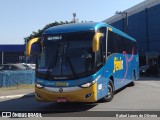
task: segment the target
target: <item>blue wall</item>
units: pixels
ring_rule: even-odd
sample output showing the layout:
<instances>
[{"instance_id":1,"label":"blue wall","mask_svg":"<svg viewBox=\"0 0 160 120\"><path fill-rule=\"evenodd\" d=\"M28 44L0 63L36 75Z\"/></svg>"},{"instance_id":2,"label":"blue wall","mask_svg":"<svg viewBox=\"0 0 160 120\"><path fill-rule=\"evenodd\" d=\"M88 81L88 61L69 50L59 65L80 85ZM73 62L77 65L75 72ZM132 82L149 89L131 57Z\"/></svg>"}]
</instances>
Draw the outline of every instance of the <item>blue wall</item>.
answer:
<instances>
[{"instance_id":1,"label":"blue wall","mask_svg":"<svg viewBox=\"0 0 160 120\"><path fill-rule=\"evenodd\" d=\"M13 51L11 52L16 51L25 51L25 45L0 45L0 51L8 52L9 51Z\"/></svg>"},{"instance_id":2,"label":"blue wall","mask_svg":"<svg viewBox=\"0 0 160 120\"><path fill-rule=\"evenodd\" d=\"M149 40L150 48L149 46L150 51L155 51L160 52L160 4L158 5L153 7L148 10L148 28L149 32L148 37L149 35Z\"/></svg>"},{"instance_id":3,"label":"blue wall","mask_svg":"<svg viewBox=\"0 0 160 120\"><path fill-rule=\"evenodd\" d=\"M154 6L150 8L146 9L128 17L128 34L137 40L138 44L139 52L141 56L144 56L145 54L145 52L159 52L160 54L160 4L155 6ZM122 19L120 20L115 22L111 24L113 26L123 31L124 31L124 26L125 22L124 19Z\"/></svg>"},{"instance_id":4,"label":"blue wall","mask_svg":"<svg viewBox=\"0 0 160 120\"><path fill-rule=\"evenodd\" d=\"M2 51L3 53L3 64L9 63L13 63L26 62L25 55L25 51L26 47L25 46L27 45L0 45L0 65L2 62ZM32 63L36 63L35 62L36 57L34 55L38 49L37 45L36 44L32 46L32 55L28 60L28 62Z\"/></svg>"}]
</instances>

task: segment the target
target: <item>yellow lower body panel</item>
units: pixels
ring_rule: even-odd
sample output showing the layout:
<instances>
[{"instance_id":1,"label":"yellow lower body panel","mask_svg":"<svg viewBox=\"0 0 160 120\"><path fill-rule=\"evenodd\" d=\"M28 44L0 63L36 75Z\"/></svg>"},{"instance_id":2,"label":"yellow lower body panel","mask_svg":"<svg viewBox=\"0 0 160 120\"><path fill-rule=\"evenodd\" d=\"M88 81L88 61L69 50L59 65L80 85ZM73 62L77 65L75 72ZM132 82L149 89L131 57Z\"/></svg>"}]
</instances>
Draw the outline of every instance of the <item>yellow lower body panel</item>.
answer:
<instances>
[{"instance_id":1,"label":"yellow lower body panel","mask_svg":"<svg viewBox=\"0 0 160 120\"><path fill-rule=\"evenodd\" d=\"M36 95L36 99L39 101L43 101L58 102L56 101L62 98L66 100L66 102L93 102L97 101L97 85L95 82L95 84L87 88L82 88L82 89L70 92L61 92L63 93L52 92L42 89L44 88L38 89L40 88L35 88ZM87 97L85 96L89 95L89 97Z\"/></svg>"}]
</instances>

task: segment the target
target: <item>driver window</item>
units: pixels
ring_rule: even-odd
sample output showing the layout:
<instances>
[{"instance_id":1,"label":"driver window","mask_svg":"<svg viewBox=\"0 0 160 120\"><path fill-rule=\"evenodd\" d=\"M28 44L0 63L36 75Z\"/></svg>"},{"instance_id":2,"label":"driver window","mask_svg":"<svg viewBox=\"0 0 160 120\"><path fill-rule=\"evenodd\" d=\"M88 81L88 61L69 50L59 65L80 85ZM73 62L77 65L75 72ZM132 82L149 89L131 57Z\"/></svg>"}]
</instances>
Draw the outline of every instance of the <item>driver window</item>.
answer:
<instances>
[{"instance_id":1,"label":"driver window","mask_svg":"<svg viewBox=\"0 0 160 120\"><path fill-rule=\"evenodd\" d=\"M97 53L97 66L104 64L106 57L106 29L107 31L106 27L102 27L98 29L100 30L98 32L102 33L104 35L100 38L99 51Z\"/></svg>"},{"instance_id":2,"label":"driver window","mask_svg":"<svg viewBox=\"0 0 160 120\"><path fill-rule=\"evenodd\" d=\"M96 62L97 67L102 65L103 64L103 60L102 49L102 42L100 40L99 49L96 53L96 59L97 57Z\"/></svg>"},{"instance_id":3,"label":"driver window","mask_svg":"<svg viewBox=\"0 0 160 120\"><path fill-rule=\"evenodd\" d=\"M106 53L106 27L101 27L99 30L99 32L103 34L103 35L100 39L102 46L102 50L103 54Z\"/></svg>"}]
</instances>

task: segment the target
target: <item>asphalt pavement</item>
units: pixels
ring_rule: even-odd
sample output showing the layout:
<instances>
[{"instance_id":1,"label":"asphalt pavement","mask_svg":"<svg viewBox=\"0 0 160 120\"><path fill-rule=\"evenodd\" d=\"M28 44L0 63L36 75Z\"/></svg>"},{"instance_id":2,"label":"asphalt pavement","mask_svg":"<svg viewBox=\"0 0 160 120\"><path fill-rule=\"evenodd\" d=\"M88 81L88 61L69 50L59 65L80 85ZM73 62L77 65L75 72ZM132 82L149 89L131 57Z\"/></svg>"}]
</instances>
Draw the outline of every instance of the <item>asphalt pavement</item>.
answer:
<instances>
[{"instance_id":1,"label":"asphalt pavement","mask_svg":"<svg viewBox=\"0 0 160 120\"><path fill-rule=\"evenodd\" d=\"M10 99L24 97L29 97L34 96L34 88L24 89L20 88L22 89L10 90L1 90L0 93L0 100L3 99Z\"/></svg>"}]
</instances>

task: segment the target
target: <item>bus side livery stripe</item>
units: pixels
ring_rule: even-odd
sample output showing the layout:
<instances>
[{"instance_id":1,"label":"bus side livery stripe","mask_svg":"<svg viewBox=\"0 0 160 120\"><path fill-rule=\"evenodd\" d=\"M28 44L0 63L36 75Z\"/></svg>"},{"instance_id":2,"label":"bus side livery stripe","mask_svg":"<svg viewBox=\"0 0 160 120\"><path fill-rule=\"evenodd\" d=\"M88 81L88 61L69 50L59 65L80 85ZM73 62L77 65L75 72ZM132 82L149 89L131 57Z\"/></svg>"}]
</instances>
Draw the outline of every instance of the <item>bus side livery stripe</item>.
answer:
<instances>
[{"instance_id":1,"label":"bus side livery stripe","mask_svg":"<svg viewBox=\"0 0 160 120\"><path fill-rule=\"evenodd\" d=\"M123 82L125 79L127 75L128 71L128 63L131 62L132 58L133 60L134 52L134 46L132 49L132 54L130 58L128 58L128 56L126 52L124 50L123 53L124 57L125 55L126 63L126 71L124 77L121 82Z\"/></svg>"}]
</instances>

